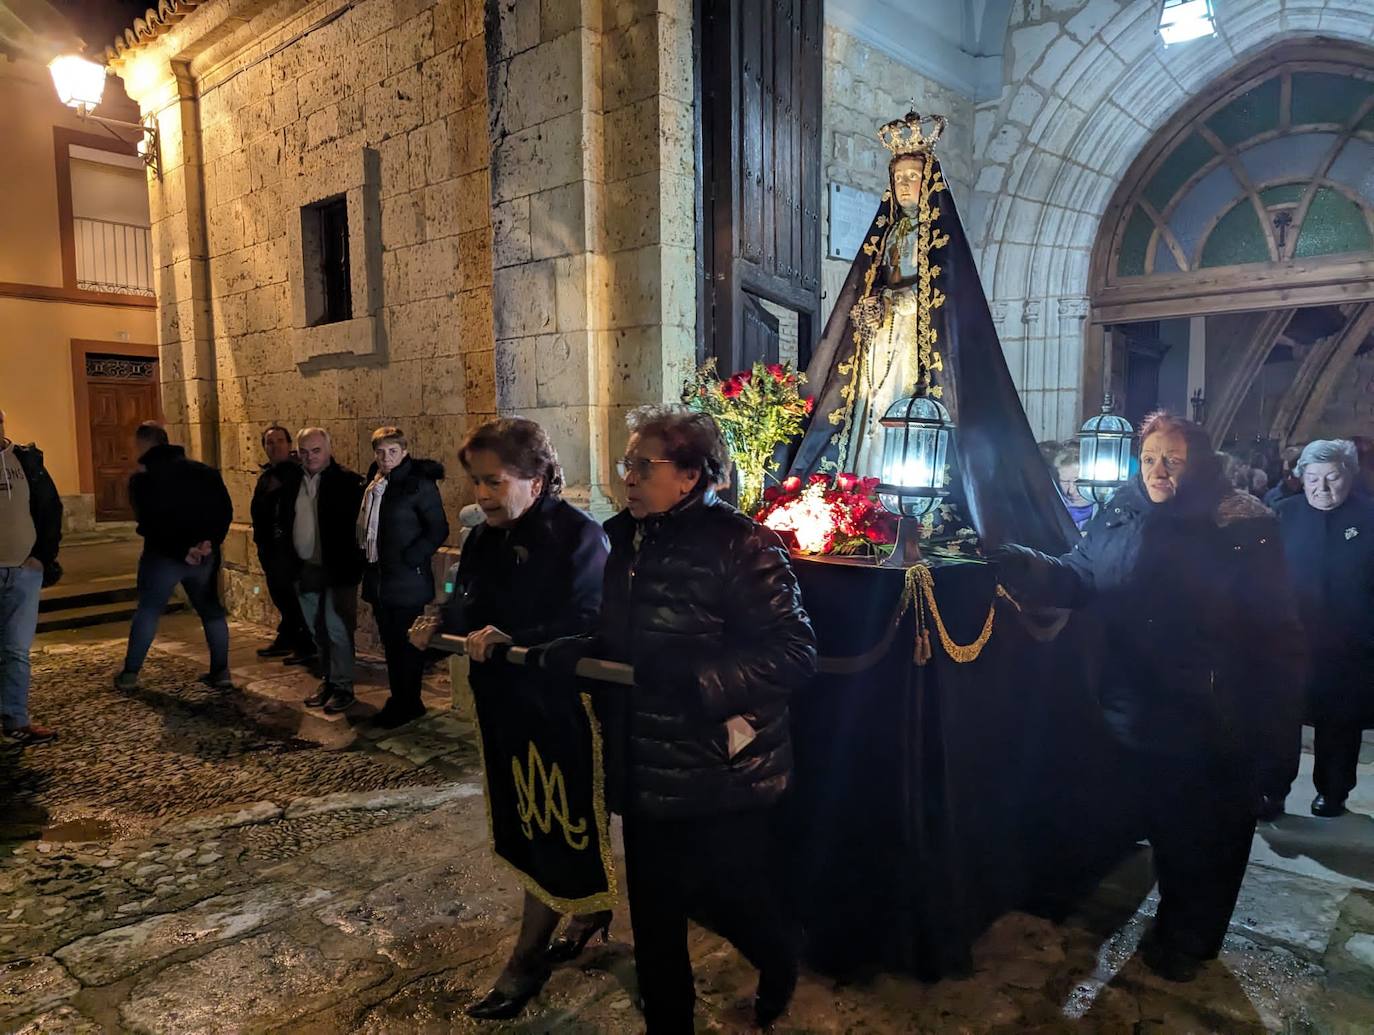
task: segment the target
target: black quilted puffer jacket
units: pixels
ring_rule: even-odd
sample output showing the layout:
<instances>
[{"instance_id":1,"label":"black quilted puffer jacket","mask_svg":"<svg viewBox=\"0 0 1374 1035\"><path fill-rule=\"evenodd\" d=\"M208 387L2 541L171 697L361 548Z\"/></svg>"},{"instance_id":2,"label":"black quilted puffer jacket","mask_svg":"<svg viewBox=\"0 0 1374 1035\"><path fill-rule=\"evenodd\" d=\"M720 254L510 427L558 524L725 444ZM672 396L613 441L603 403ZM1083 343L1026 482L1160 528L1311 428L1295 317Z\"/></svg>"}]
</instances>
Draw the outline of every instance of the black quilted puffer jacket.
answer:
<instances>
[{"instance_id":1,"label":"black quilted puffer jacket","mask_svg":"<svg viewBox=\"0 0 1374 1035\"><path fill-rule=\"evenodd\" d=\"M586 653L629 662L636 668L636 688L607 688L597 694L607 748L608 794L616 811L655 818L677 818L761 808L775 802L788 787L793 766L787 701L816 671L816 642L785 547L775 534L709 494L692 496L670 512L639 522L623 511L605 524L612 548L606 568L599 636L584 642Z\"/></svg>"}]
</instances>

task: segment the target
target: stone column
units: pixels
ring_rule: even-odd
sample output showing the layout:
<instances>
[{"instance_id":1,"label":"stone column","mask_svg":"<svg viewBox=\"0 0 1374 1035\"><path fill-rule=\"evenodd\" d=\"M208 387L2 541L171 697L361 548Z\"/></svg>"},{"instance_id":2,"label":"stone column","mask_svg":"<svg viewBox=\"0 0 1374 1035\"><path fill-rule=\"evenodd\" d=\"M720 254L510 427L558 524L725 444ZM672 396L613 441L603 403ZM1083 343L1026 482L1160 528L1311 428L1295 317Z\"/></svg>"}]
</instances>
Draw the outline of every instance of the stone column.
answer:
<instances>
[{"instance_id":1,"label":"stone column","mask_svg":"<svg viewBox=\"0 0 1374 1035\"><path fill-rule=\"evenodd\" d=\"M210 464L219 464L218 411L215 350L208 258L203 159L196 85L185 63L174 61L167 65L165 79L138 98L143 117L152 116L159 130L161 176L149 175L153 256L159 306L159 349L162 404L171 439L185 444L189 454Z\"/></svg>"},{"instance_id":2,"label":"stone column","mask_svg":"<svg viewBox=\"0 0 1374 1035\"><path fill-rule=\"evenodd\" d=\"M489 99L491 112L496 402L499 412L524 414L546 425L560 452L572 499L603 515L614 509L613 460L624 444L623 416L629 406L673 398L695 359L695 311L690 4L683 0L660 6L643 0L573 0L553 5L535 0L488 0Z\"/></svg>"}]
</instances>

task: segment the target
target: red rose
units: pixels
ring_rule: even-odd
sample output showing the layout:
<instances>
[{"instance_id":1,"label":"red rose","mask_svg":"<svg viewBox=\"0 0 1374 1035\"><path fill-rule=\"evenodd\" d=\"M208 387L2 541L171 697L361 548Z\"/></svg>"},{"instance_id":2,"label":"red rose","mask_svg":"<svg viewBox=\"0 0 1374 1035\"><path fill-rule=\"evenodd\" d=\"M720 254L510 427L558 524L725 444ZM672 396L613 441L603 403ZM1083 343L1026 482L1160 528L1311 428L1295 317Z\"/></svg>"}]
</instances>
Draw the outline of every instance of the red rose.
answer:
<instances>
[{"instance_id":1,"label":"red rose","mask_svg":"<svg viewBox=\"0 0 1374 1035\"><path fill-rule=\"evenodd\" d=\"M764 501L771 502L777 500L781 494L781 490L776 486L769 486L763 490L762 497Z\"/></svg>"},{"instance_id":2,"label":"red rose","mask_svg":"<svg viewBox=\"0 0 1374 1035\"><path fill-rule=\"evenodd\" d=\"M814 397L808 397L803 400L805 412L809 414L813 412L815 401Z\"/></svg>"},{"instance_id":3,"label":"red rose","mask_svg":"<svg viewBox=\"0 0 1374 1035\"><path fill-rule=\"evenodd\" d=\"M736 375L721 385L721 392L724 397L728 399L737 398L743 390L743 386L739 379L740 375Z\"/></svg>"},{"instance_id":4,"label":"red rose","mask_svg":"<svg viewBox=\"0 0 1374 1035\"><path fill-rule=\"evenodd\" d=\"M858 482L858 478L855 474L849 473L843 473L837 476L837 485L840 490L847 493L852 491Z\"/></svg>"},{"instance_id":5,"label":"red rose","mask_svg":"<svg viewBox=\"0 0 1374 1035\"><path fill-rule=\"evenodd\" d=\"M809 484L815 485L828 483L830 480L828 476L822 473L813 473L808 480Z\"/></svg>"},{"instance_id":6,"label":"red rose","mask_svg":"<svg viewBox=\"0 0 1374 1035\"><path fill-rule=\"evenodd\" d=\"M875 492L880 483L880 479L876 477L867 477L862 479L861 483L862 491L865 495L869 495Z\"/></svg>"},{"instance_id":7,"label":"red rose","mask_svg":"<svg viewBox=\"0 0 1374 1035\"><path fill-rule=\"evenodd\" d=\"M767 366L768 373L778 382L785 382L787 379L787 371L783 365L774 363Z\"/></svg>"},{"instance_id":8,"label":"red rose","mask_svg":"<svg viewBox=\"0 0 1374 1035\"><path fill-rule=\"evenodd\" d=\"M802 487L802 479L798 476L790 476L784 480L781 487L783 492L790 495L800 492Z\"/></svg>"}]
</instances>

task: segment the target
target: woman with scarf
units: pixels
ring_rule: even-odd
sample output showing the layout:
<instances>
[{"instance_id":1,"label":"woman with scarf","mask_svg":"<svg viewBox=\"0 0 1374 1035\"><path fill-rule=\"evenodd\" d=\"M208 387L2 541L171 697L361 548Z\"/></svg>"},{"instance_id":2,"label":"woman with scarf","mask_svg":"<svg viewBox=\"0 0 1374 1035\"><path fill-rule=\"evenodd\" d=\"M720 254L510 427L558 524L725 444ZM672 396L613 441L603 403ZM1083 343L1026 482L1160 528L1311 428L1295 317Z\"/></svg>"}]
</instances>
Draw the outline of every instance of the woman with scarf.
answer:
<instances>
[{"instance_id":1,"label":"woman with scarf","mask_svg":"<svg viewBox=\"0 0 1374 1035\"><path fill-rule=\"evenodd\" d=\"M1302 681L1303 649L1275 519L1255 498L1226 484L1220 460L1201 426L1165 413L1147 416L1140 431L1140 474L1101 508L1071 552L1057 559L1017 545L996 552L1002 581L1028 603L1095 610L1105 622L1111 670L1103 674L1099 695L1106 723L1120 747L1128 785L1139 795L1134 813L1151 843L1161 893L1155 926L1141 946L1144 963L1169 980L1190 981L1203 961L1216 958L1245 873L1257 815L1263 808L1259 774L1275 757L1295 746L1289 731Z\"/></svg>"},{"instance_id":2,"label":"woman with scarf","mask_svg":"<svg viewBox=\"0 0 1374 1035\"><path fill-rule=\"evenodd\" d=\"M363 599L371 605L385 653L391 696L373 721L382 728L394 728L423 715L426 710L420 698L425 655L409 642L409 629L435 595L431 560L448 536L448 526L437 484L445 476L442 464L409 456L406 435L397 427L379 427L370 438L375 459L368 476L357 527L358 541L367 561L362 588Z\"/></svg>"},{"instance_id":3,"label":"woman with scarf","mask_svg":"<svg viewBox=\"0 0 1374 1035\"><path fill-rule=\"evenodd\" d=\"M545 677L529 669L505 665L498 657L500 645L529 646L593 630L597 621L608 545L599 523L561 498L563 479L556 452L542 426L528 419L508 418L487 422L472 432L457 452L484 518L463 544L453 592L437 616L419 619L411 633L411 643L423 650L436 632L464 635L471 664L469 674L486 762L496 766L527 740L549 752L551 743L585 743L589 760L592 754L581 704L551 694ZM521 855L506 860L518 868L526 888L520 934L508 962L489 993L467 1009L467 1015L484 1021L517 1017L548 980L552 963L574 958L596 932L605 936L612 916L604 908L574 918L563 938L549 945L566 905L537 882L538 862L557 866L560 846L557 837L524 843ZM509 765L487 773L489 805L501 779L509 780Z\"/></svg>"}]
</instances>

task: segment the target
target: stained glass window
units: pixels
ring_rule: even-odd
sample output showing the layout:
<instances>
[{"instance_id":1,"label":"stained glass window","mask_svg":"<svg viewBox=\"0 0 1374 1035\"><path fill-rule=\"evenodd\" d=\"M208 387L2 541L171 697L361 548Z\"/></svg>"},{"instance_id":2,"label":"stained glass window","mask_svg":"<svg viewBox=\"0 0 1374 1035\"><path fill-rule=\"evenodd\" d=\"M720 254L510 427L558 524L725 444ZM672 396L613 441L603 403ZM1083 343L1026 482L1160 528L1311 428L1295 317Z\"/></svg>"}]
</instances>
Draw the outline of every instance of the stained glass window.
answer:
<instances>
[{"instance_id":1,"label":"stained glass window","mask_svg":"<svg viewBox=\"0 0 1374 1035\"><path fill-rule=\"evenodd\" d=\"M1282 259L1374 250L1374 71L1334 63L1327 68L1278 68L1264 72L1238 93L1220 100L1197 117L1202 129L1186 129L1139 186L1137 196L1144 203L1127 206L1119 232L1115 276L1134 277L1173 273L1195 268L1272 262L1276 253ZM1279 213L1287 222L1279 233L1272 220ZM1301 202L1310 192L1314 198L1305 213Z\"/></svg>"}]
</instances>

